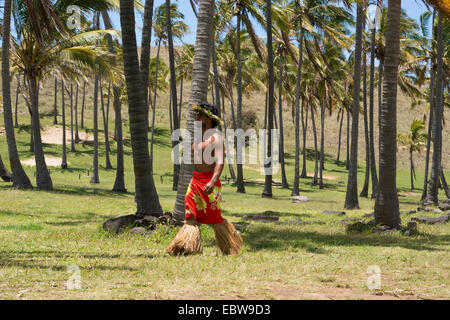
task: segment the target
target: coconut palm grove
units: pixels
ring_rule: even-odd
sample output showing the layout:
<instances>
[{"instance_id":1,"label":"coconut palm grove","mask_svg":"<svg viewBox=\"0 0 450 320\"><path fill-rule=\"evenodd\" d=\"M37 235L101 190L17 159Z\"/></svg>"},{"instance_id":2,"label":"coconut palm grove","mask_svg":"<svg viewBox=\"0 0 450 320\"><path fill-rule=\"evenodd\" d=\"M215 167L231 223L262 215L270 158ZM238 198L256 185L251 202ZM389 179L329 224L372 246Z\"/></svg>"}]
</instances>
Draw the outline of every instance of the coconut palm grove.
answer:
<instances>
[{"instance_id":1,"label":"coconut palm grove","mask_svg":"<svg viewBox=\"0 0 450 320\"><path fill-rule=\"evenodd\" d=\"M450 3L446 0L83 0L0 0L1 66L0 159L0 300L120 299L171 300L411 300L450 299L450 146L448 118L450 113ZM193 314L187 305L178 314Z\"/></svg>"}]
</instances>

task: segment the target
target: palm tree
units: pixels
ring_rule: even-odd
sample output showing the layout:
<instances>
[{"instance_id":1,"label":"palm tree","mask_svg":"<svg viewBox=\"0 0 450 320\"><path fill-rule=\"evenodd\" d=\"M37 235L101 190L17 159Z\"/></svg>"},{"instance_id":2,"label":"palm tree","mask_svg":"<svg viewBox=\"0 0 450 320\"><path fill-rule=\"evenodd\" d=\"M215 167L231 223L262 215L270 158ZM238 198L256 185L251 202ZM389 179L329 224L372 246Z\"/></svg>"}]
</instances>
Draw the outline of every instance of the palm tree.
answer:
<instances>
[{"instance_id":1,"label":"palm tree","mask_svg":"<svg viewBox=\"0 0 450 320\"><path fill-rule=\"evenodd\" d=\"M148 111L148 103L149 105L148 96L149 66L150 60L151 42L152 30L153 12L154 0L146 0L144 8L144 14L142 34L141 47L140 66L140 70L142 79L144 86L144 95Z\"/></svg>"},{"instance_id":2,"label":"palm tree","mask_svg":"<svg viewBox=\"0 0 450 320\"><path fill-rule=\"evenodd\" d=\"M375 223L385 225L396 228L400 225L399 204L396 183L396 169L397 135L396 131L397 109L397 93L400 38L401 0L388 0L388 6L387 19L386 42L390 46L386 46L384 66L384 80L383 99L380 112L379 135L379 184L377 196L375 202Z\"/></svg>"},{"instance_id":3,"label":"palm tree","mask_svg":"<svg viewBox=\"0 0 450 320\"><path fill-rule=\"evenodd\" d=\"M11 169L12 173L13 187L18 188L31 188L32 185L21 164L16 144L13 121L11 104L10 81L10 32L12 0L5 0L4 7L2 46L2 90L3 100L4 120L5 130Z\"/></svg>"},{"instance_id":4,"label":"palm tree","mask_svg":"<svg viewBox=\"0 0 450 320\"><path fill-rule=\"evenodd\" d=\"M176 81L174 47L173 43L172 30L171 12L170 8L171 8L170 0L166 0L166 24L168 43L169 54L170 76L170 86L171 98L173 125L173 130L177 130L179 127L178 113L177 104L177 92ZM173 171L173 183L172 190L177 190L178 181L180 166L177 159L175 160ZM176 150L175 145L176 147L177 142L172 140L172 144L173 150ZM178 153L174 153L174 157L178 159Z\"/></svg>"},{"instance_id":5,"label":"palm tree","mask_svg":"<svg viewBox=\"0 0 450 320\"><path fill-rule=\"evenodd\" d=\"M64 92L65 88L64 81L63 79L61 82L61 89L62 109L62 159L61 166L62 170L67 168L67 160L66 139L66 128L65 107L65 101Z\"/></svg>"},{"instance_id":6,"label":"palm tree","mask_svg":"<svg viewBox=\"0 0 450 320\"><path fill-rule=\"evenodd\" d=\"M360 85L361 79L361 61L362 41L363 9L362 4L358 3L357 4L356 38L354 58L355 62L354 64L353 95L352 121L351 146L348 179L346 197L344 208L348 209L354 209L359 208L357 180L358 135L359 113Z\"/></svg>"},{"instance_id":7,"label":"palm tree","mask_svg":"<svg viewBox=\"0 0 450 320\"><path fill-rule=\"evenodd\" d=\"M410 170L411 186L411 190L414 190L414 181L416 177L414 164L413 157L413 152L421 152L426 143L427 138L427 134L421 132L425 127L424 122L415 118L411 124L409 132L405 135L401 134L398 135L398 141L404 145L407 146L410 154Z\"/></svg>"},{"instance_id":8,"label":"palm tree","mask_svg":"<svg viewBox=\"0 0 450 320\"><path fill-rule=\"evenodd\" d=\"M186 137L185 141L186 145L191 145L194 128L194 115L191 105L205 103L207 100L211 49L213 37L213 33L215 0L200 0L198 11L198 18L194 56L193 72L192 76L190 104L186 126L187 130L190 134ZM184 202L187 188L192 176L193 168L193 154L187 163L182 159L180 170L175 206L173 215L175 220L179 222L183 221L185 213Z\"/></svg>"},{"instance_id":9,"label":"palm tree","mask_svg":"<svg viewBox=\"0 0 450 320\"><path fill-rule=\"evenodd\" d=\"M267 0L266 4L267 42L267 53L268 75L268 80L269 84L268 89L268 128L267 159L267 163L264 163L265 171L265 180L264 187L262 195L264 197L272 197L272 168L273 164L272 153L272 133L273 125L274 103L274 75L273 58L272 35L272 9L271 0Z\"/></svg>"},{"instance_id":10,"label":"palm tree","mask_svg":"<svg viewBox=\"0 0 450 320\"><path fill-rule=\"evenodd\" d=\"M94 82L93 105L93 131L94 135L93 148L93 162L92 173L90 183L95 184L100 183L99 179L98 154L98 95L99 79L99 75L95 73Z\"/></svg>"},{"instance_id":11,"label":"palm tree","mask_svg":"<svg viewBox=\"0 0 450 320\"><path fill-rule=\"evenodd\" d=\"M121 98L120 89L119 85L115 82L113 82L113 104L115 116L115 138L117 142L116 175L114 184L112 190L118 192L126 192L124 177L124 160L123 145L122 122L122 112L121 108L122 104ZM115 55L116 51L112 37L109 34L107 37L108 48L109 52L113 55L112 64L116 66L117 62ZM106 29L112 29L112 25L107 11L102 11L102 16L104 23ZM83 106L84 104L84 93L83 95ZM84 87L86 83L85 81Z\"/></svg>"},{"instance_id":12,"label":"palm tree","mask_svg":"<svg viewBox=\"0 0 450 320\"><path fill-rule=\"evenodd\" d=\"M101 108L104 127L105 147L105 169L110 170L108 169L112 169L112 165L111 163L109 153L110 155L109 131L109 117L110 95L110 83L108 86L108 90L106 108L106 112L105 109L105 104L104 100L103 87L100 79L100 94Z\"/></svg>"},{"instance_id":13,"label":"palm tree","mask_svg":"<svg viewBox=\"0 0 450 320\"><path fill-rule=\"evenodd\" d=\"M145 103L145 99L143 95L143 84L139 69L139 65L136 41L135 27L134 0L120 0L120 18L122 30L124 68L128 97L131 140L135 178L135 200L137 204L137 210L136 215L141 216L147 214L158 215L162 214L162 210L151 172L148 145L147 109Z\"/></svg>"},{"instance_id":14,"label":"palm tree","mask_svg":"<svg viewBox=\"0 0 450 320\"><path fill-rule=\"evenodd\" d=\"M431 172L427 195L424 202L436 204L438 203L438 191L442 168L441 167L441 158L442 146L441 142L442 136L442 123L443 101L443 92L444 88L443 81L443 53L444 49L443 34L443 17L440 12L438 20L437 33L437 70L435 110L433 121L434 122L432 131L433 145L433 152Z\"/></svg>"}]
</instances>

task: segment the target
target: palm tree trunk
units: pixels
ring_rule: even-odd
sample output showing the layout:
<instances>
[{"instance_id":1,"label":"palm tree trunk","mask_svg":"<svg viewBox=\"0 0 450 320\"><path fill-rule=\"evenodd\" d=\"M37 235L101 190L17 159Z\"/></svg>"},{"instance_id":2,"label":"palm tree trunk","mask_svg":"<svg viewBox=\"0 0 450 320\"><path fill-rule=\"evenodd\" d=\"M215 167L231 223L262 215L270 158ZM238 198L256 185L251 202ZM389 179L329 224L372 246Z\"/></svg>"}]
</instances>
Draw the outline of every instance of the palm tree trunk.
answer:
<instances>
[{"instance_id":1,"label":"palm tree trunk","mask_svg":"<svg viewBox=\"0 0 450 320\"><path fill-rule=\"evenodd\" d=\"M109 119L106 113L103 92L103 87L100 79L99 78L100 95L101 109L103 121L104 128L105 148L105 168L108 170L112 169L112 165L110 160L110 156L109 131ZM110 91L110 89L107 90ZM108 103L109 105L109 100Z\"/></svg>"},{"instance_id":2,"label":"palm tree trunk","mask_svg":"<svg viewBox=\"0 0 450 320\"><path fill-rule=\"evenodd\" d=\"M79 89L79 85L77 81L76 85L75 102L75 143L79 143L81 141L79 136L78 117L78 101Z\"/></svg>"},{"instance_id":3,"label":"palm tree trunk","mask_svg":"<svg viewBox=\"0 0 450 320\"><path fill-rule=\"evenodd\" d=\"M12 179L12 177L10 173L4 164L2 160L1 155L0 156L0 177L3 181L8 182L10 182Z\"/></svg>"},{"instance_id":4,"label":"palm tree trunk","mask_svg":"<svg viewBox=\"0 0 450 320\"><path fill-rule=\"evenodd\" d=\"M155 121L156 109L157 87L158 79L158 75L159 61L160 53L161 39L159 39L158 42L156 61L155 70L155 82L153 94L152 120L151 131L151 138L150 145L151 143L150 152L150 169L153 175L153 160L154 132Z\"/></svg>"},{"instance_id":5,"label":"palm tree trunk","mask_svg":"<svg viewBox=\"0 0 450 320\"><path fill-rule=\"evenodd\" d=\"M169 56L170 72L170 88L171 96L172 110L173 130L179 129L179 125L177 105L177 96L176 77L175 60L173 40L172 31L172 25L170 13L171 2L170 0L166 0L166 18L168 41ZM181 141L172 141L172 148L174 152L173 156L175 160L173 167L173 181L172 190L175 191L177 190L179 175L180 168L178 156L180 155L174 150L177 150L176 145Z\"/></svg>"},{"instance_id":6,"label":"palm tree trunk","mask_svg":"<svg viewBox=\"0 0 450 320\"><path fill-rule=\"evenodd\" d=\"M313 129L314 142L315 160L315 168L314 175L312 181L312 185L317 185L318 181L318 173L319 163L318 165L319 160L319 156L317 139L317 135L316 126L315 122L314 111L311 105L310 104L311 116L312 123Z\"/></svg>"},{"instance_id":7,"label":"palm tree trunk","mask_svg":"<svg viewBox=\"0 0 450 320\"><path fill-rule=\"evenodd\" d=\"M282 184L282 188L288 189L289 187L286 176L284 156L284 134L283 130L282 103L282 94L283 68L282 57L280 54L279 59L279 68L280 72L279 79L279 97L278 101L279 105L279 159L281 167Z\"/></svg>"},{"instance_id":8,"label":"palm tree trunk","mask_svg":"<svg viewBox=\"0 0 450 320\"><path fill-rule=\"evenodd\" d=\"M340 113L340 119L339 132L338 137L339 135L338 142L338 151L336 161L335 163L338 164L340 163L340 159L341 145L341 141L342 129L344 114L343 110L341 109L338 115L338 117Z\"/></svg>"},{"instance_id":9,"label":"palm tree trunk","mask_svg":"<svg viewBox=\"0 0 450 320\"><path fill-rule=\"evenodd\" d=\"M84 130L84 119L85 103L86 87L86 81L84 81L83 88L82 107L81 105L81 121L80 125Z\"/></svg>"},{"instance_id":10,"label":"palm tree trunk","mask_svg":"<svg viewBox=\"0 0 450 320\"><path fill-rule=\"evenodd\" d=\"M450 191L448 187L442 167L441 168L440 173L440 177L442 185L443 190L444 189L447 199L450 199Z\"/></svg>"},{"instance_id":11,"label":"palm tree trunk","mask_svg":"<svg viewBox=\"0 0 450 320\"><path fill-rule=\"evenodd\" d=\"M372 193L371 197L375 199L376 195L378 186L378 178L376 166L375 152L374 139L374 94L375 72L375 44L376 28L374 28L372 32L371 39L371 55L370 70L369 109L369 151L371 172L372 188Z\"/></svg>"},{"instance_id":12,"label":"palm tree trunk","mask_svg":"<svg viewBox=\"0 0 450 320\"><path fill-rule=\"evenodd\" d=\"M64 80L61 80L61 89L62 109L62 160L61 165L62 169L66 169L67 167L67 159L66 140L66 131L65 110L65 99L64 92L65 88L64 84Z\"/></svg>"},{"instance_id":13,"label":"palm tree trunk","mask_svg":"<svg viewBox=\"0 0 450 320\"><path fill-rule=\"evenodd\" d=\"M213 32L215 4L215 0L201 0L199 4L196 38L191 86L190 106L189 108L186 127L188 133L183 141L190 149L194 133L194 115L192 107L193 104L199 105L207 102L209 72L211 57L211 49L213 38ZM187 188L192 177L193 169L193 153L189 159L182 158L181 164L176 199L173 216L175 221L180 222L184 219L185 213L184 201Z\"/></svg>"},{"instance_id":14,"label":"palm tree trunk","mask_svg":"<svg viewBox=\"0 0 450 320\"><path fill-rule=\"evenodd\" d=\"M93 154L93 165L92 174L91 178L90 183L95 184L99 183L98 160L98 95L99 79L99 75L96 73L94 82L93 113L93 126L94 138L93 149L94 147Z\"/></svg>"},{"instance_id":15,"label":"palm tree trunk","mask_svg":"<svg viewBox=\"0 0 450 320\"><path fill-rule=\"evenodd\" d=\"M52 181L46 164L45 159L41 138L40 130L39 107L39 87L38 80L34 77L36 76L32 76L28 78L29 80L30 94L32 109L32 120L33 124L32 127L34 142L35 149L36 177L36 183L38 188L42 190L49 190L53 189Z\"/></svg>"},{"instance_id":16,"label":"palm tree trunk","mask_svg":"<svg viewBox=\"0 0 450 320\"><path fill-rule=\"evenodd\" d=\"M348 106L346 106L347 114L347 124L346 143L346 170L349 170L350 149L349 140L350 142L350 112Z\"/></svg>"},{"instance_id":17,"label":"palm tree trunk","mask_svg":"<svg viewBox=\"0 0 450 320\"><path fill-rule=\"evenodd\" d=\"M73 96L73 85L71 82L70 91L70 116L71 126L70 124L71 132L71 152L76 152L75 148L74 131L74 119Z\"/></svg>"},{"instance_id":18,"label":"palm tree trunk","mask_svg":"<svg viewBox=\"0 0 450 320\"><path fill-rule=\"evenodd\" d=\"M267 59L269 84L268 89L268 132L267 155L267 163L264 164L265 174L265 181L263 190L262 197L272 197L272 169L273 165L272 144L272 133L274 117L274 75L273 58L272 35L271 1L271 0L266 1L266 12L267 34Z\"/></svg>"},{"instance_id":19,"label":"palm tree trunk","mask_svg":"<svg viewBox=\"0 0 450 320\"><path fill-rule=\"evenodd\" d=\"M238 130L242 128L242 73L241 50L240 38L241 30L241 14L240 10L237 14L236 48L237 70L237 80L238 84L237 89L237 110L236 114L237 120L237 128ZM236 183L237 187L237 192L241 193L245 193L245 188L243 180L242 155L243 150L239 150L242 148L237 148L237 179Z\"/></svg>"},{"instance_id":20,"label":"palm tree trunk","mask_svg":"<svg viewBox=\"0 0 450 320\"><path fill-rule=\"evenodd\" d=\"M56 77L55 76L54 85L54 110L53 114L54 118L53 120L53 124L56 125L58 124L57 119L57 90L58 92L57 83L58 81Z\"/></svg>"},{"instance_id":21,"label":"palm tree trunk","mask_svg":"<svg viewBox=\"0 0 450 320\"><path fill-rule=\"evenodd\" d=\"M306 150L307 133L308 123L308 111L307 106L305 103L305 99L306 98L302 97L302 108L301 112L302 126L303 137L302 154L302 171L300 177L303 178L307 178L307 170L306 163L307 165ZM305 121L302 120L304 119Z\"/></svg>"},{"instance_id":22,"label":"palm tree trunk","mask_svg":"<svg viewBox=\"0 0 450 320\"><path fill-rule=\"evenodd\" d=\"M134 1L130 0L120 0L120 19L122 31L124 70L128 97L131 140L135 178L135 200L137 204L136 216L142 216L146 214L158 215L162 214L162 210L150 167L150 162L148 146L148 114L143 93L143 83L139 71L139 67L135 29Z\"/></svg>"},{"instance_id":23,"label":"palm tree trunk","mask_svg":"<svg viewBox=\"0 0 450 320\"><path fill-rule=\"evenodd\" d=\"M438 204L438 198L441 164L441 157L442 147L441 143L442 135L442 121L443 99L443 18L441 13L439 13L437 36L437 70L436 89L435 112L433 122L434 122L432 131L433 143L433 150L431 172L427 195L425 199L425 203L429 203Z\"/></svg>"},{"instance_id":24,"label":"palm tree trunk","mask_svg":"<svg viewBox=\"0 0 450 320\"><path fill-rule=\"evenodd\" d=\"M151 46L152 26L153 12L154 0L145 0L144 13L143 26L142 33L141 46L140 67L140 71L143 83L143 89L147 111L148 115L148 103L149 103L147 99L148 95L149 71Z\"/></svg>"},{"instance_id":25,"label":"palm tree trunk","mask_svg":"<svg viewBox=\"0 0 450 320\"><path fill-rule=\"evenodd\" d=\"M180 95L179 99L178 114L178 119L179 123L178 125L180 128L181 124L181 115L183 100L183 82L184 79L185 78L181 77L180 84Z\"/></svg>"},{"instance_id":26,"label":"palm tree trunk","mask_svg":"<svg viewBox=\"0 0 450 320\"><path fill-rule=\"evenodd\" d=\"M324 188L323 183L324 158L324 139L325 113L327 97L327 89L325 81L324 83L324 87L323 100L321 106L321 131L320 152L320 166L319 171L320 169L319 180L319 188L322 189Z\"/></svg>"},{"instance_id":27,"label":"palm tree trunk","mask_svg":"<svg viewBox=\"0 0 450 320\"><path fill-rule=\"evenodd\" d=\"M382 106L380 111L379 136L380 134L379 149L379 155L380 159L379 168L379 185L377 197L375 203L375 223L385 225L396 228L400 225L399 204L396 183L397 124L397 93L400 38L401 0L389 0L387 18L386 42L390 46L386 46L385 63L384 75L385 75Z\"/></svg>"},{"instance_id":28,"label":"palm tree trunk","mask_svg":"<svg viewBox=\"0 0 450 320\"><path fill-rule=\"evenodd\" d=\"M125 184L124 179L124 160L123 145L122 122L121 106L120 91L120 87L113 83L113 104L115 116L115 139L117 142L117 155L116 162L117 164L115 181L112 190L118 192L126 192ZM107 11L103 11L102 15L104 23L106 29L113 29L109 19ZM113 43L112 37L108 35L107 38L109 52L115 56L115 51ZM117 64L115 58L113 58L113 65Z\"/></svg>"},{"instance_id":29,"label":"palm tree trunk","mask_svg":"<svg viewBox=\"0 0 450 320\"><path fill-rule=\"evenodd\" d=\"M359 116L359 107L360 91L361 75L362 41L363 9L362 4L357 4L356 40L355 48L354 79L353 77L354 89L352 115L352 128L351 143L350 158L348 179L346 197L344 207L346 209L355 209L359 208L357 179L358 159L358 138Z\"/></svg>"},{"instance_id":30,"label":"palm tree trunk","mask_svg":"<svg viewBox=\"0 0 450 320\"><path fill-rule=\"evenodd\" d=\"M234 170L230 152L229 149L229 145L227 137L226 113L225 110L225 96L223 93L222 98L222 117L224 124L223 131L225 135L225 143L226 161L227 161L231 179L236 180L236 176Z\"/></svg>"},{"instance_id":31,"label":"palm tree trunk","mask_svg":"<svg viewBox=\"0 0 450 320\"><path fill-rule=\"evenodd\" d=\"M414 180L415 172L413 160L413 153L414 152L410 151L410 174L411 186L411 190L413 190L415 189L414 184Z\"/></svg>"},{"instance_id":32,"label":"palm tree trunk","mask_svg":"<svg viewBox=\"0 0 450 320\"><path fill-rule=\"evenodd\" d=\"M15 128L19 128L18 117L18 102L20 87L20 81L21 80L17 79L16 95L15 100L15 122L14 126Z\"/></svg>"},{"instance_id":33,"label":"palm tree trunk","mask_svg":"<svg viewBox=\"0 0 450 320\"><path fill-rule=\"evenodd\" d=\"M359 197L368 197L369 184L370 176L370 145L369 130L367 100L367 67L366 54L364 51L363 56L363 105L364 115L365 151L366 155L365 168L365 177L362 190Z\"/></svg>"}]
</instances>

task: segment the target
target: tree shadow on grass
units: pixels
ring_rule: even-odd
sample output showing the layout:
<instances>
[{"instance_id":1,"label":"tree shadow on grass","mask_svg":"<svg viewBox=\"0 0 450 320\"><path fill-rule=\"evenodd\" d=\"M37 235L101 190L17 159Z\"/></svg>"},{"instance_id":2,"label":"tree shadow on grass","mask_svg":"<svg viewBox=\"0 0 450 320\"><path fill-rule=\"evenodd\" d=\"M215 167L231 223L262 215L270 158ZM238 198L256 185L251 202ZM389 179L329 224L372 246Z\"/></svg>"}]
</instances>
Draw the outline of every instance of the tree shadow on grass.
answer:
<instances>
[{"instance_id":1,"label":"tree shadow on grass","mask_svg":"<svg viewBox=\"0 0 450 320\"><path fill-rule=\"evenodd\" d=\"M72 195L79 196L93 196L110 197L115 198L126 197L135 194L131 192L119 192L110 190L93 188L67 186L67 188L61 189L56 188L52 190L46 191L38 191L41 192L46 192L56 194Z\"/></svg>"},{"instance_id":2,"label":"tree shadow on grass","mask_svg":"<svg viewBox=\"0 0 450 320\"><path fill-rule=\"evenodd\" d=\"M275 216L279 217L294 216L296 217L309 218L313 216L310 214L302 213L286 212L282 212L269 210L259 213L235 213L222 209L222 214L223 212L226 216L230 216L242 218L243 215L248 214L255 214L265 216Z\"/></svg>"},{"instance_id":3,"label":"tree shadow on grass","mask_svg":"<svg viewBox=\"0 0 450 320\"><path fill-rule=\"evenodd\" d=\"M312 231L304 231L299 228L292 228L283 230L263 225L254 225L243 234L244 242L250 251L257 251L263 249L283 251L293 247L307 250L308 252L319 253L325 253L328 251L323 246L335 246L352 247L363 246L386 247L400 247L413 250L444 251L441 249L437 249L432 245L450 245L450 235L436 236L428 236L427 240L422 239L408 238L401 236L392 235L386 236L381 236L369 234L354 234L350 235L342 234L334 234L334 235ZM425 244L426 240L430 245Z\"/></svg>"}]
</instances>

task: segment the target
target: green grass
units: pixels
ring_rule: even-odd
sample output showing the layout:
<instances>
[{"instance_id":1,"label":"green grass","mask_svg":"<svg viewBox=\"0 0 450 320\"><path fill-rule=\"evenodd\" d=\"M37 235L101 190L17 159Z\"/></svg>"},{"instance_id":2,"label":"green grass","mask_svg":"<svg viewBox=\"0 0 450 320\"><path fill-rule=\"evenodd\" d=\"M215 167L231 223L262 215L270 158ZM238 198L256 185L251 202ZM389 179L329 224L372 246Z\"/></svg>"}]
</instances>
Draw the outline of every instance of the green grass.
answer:
<instances>
[{"instance_id":1,"label":"green grass","mask_svg":"<svg viewBox=\"0 0 450 320\"><path fill-rule=\"evenodd\" d=\"M106 219L135 212L133 173L127 121L125 121L125 176L128 193L115 193L111 191L115 176L114 170L105 170L103 135L100 135L100 184L91 185L89 175L92 165L92 144L76 145L77 153L68 152L69 169L50 167L55 191L12 190L9 183L0 182L0 298L7 299L219 299L227 298L302 299L450 298L449 261L450 225L419 225L419 236L407 237L399 233L375 235L369 233L347 234L341 220L347 217L361 218L363 214L373 211L374 200L360 198L361 209L348 211L346 217L337 217L323 214L322 210L343 210L346 186L338 181L347 181L347 173L344 165L336 165L331 156L327 157L325 174L334 179L325 181L325 190L310 186L311 179L301 179L301 193L311 201L303 203L291 203L290 190L283 189L276 183L273 189L273 199L261 198L264 177L255 170L244 169L247 194L237 194L235 185L223 184L223 215L233 221L240 221L243 214L270 214L279 216L281 221L303 220L314 223L300 226L250 222L242 234L244 241L242 252L238 256L225 257L218 254L212 229L202 225L204 251L202 255L187 257L169 257L164 250L178 230L161 225L150 237L126 234L115 236L102 230L101 225ZM172 189L172 165L170 161L170 140L167 127L168 114L159 109L155 166L155 181L163 211L173 211L175 193ZM418 208L421 190L409 191L409 168L400 166L398 176L401 212ZM20 117L21 128L16 131L21 160L33 157L28 151L29 135L29 116L23 113ZM381 267L381 290L376 292L366 289L367 267L376 264ZM81 290L68 290L66 284L72 273L66 270L75 263L81 270ZM51 85L42 96L44 115L51 111ZM287 156L287 175L291 186L293 176L294 154L290 152ZM61 145L45 145L45 154L60 158ZM5 163L9 164L5 139L3 134L0 138L0 152ZM51 126L52 115L46 115L41 118L43 128ZM364 168L360 162L358 181L361 188L364 176ZM24 166L34 185L34 167ZM413 217L426 213L401 216L403 225ZM417 186L421 186L422 170L417 169ZM112 143L112 161L115 167L115 143ZM313 160L308 162L308 172L314 172ZM92 126L89 109L86 124ZM227 167L223 174L222 183L229 174ZM280 181L279 172L273 179Z\"/></svg>"}]
</instances>

